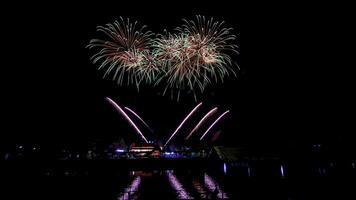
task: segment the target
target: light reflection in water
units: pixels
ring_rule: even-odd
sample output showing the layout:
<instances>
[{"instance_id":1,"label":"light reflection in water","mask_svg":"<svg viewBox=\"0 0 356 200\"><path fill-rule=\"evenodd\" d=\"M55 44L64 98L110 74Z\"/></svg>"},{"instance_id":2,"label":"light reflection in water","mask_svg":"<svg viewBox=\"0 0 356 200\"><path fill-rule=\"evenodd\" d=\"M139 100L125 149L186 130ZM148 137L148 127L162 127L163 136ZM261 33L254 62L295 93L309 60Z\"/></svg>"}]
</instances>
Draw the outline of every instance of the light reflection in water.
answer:
<instances>
[{"instance_id":1,"label":"light reflection in water","mask_svg":"<svg viewBox=\"0 0 356 200\"><path fill-rule=\"evenodd\" d=\"M172 170L166 170L165 172L168 177L168 179L171 185L174 189L178 195L177 199L193 199L188 192L186 192L182 185L174 174Z\"/></svg>"},{"instance_id":2,"label":"light reflection in water","mask_svg":"<svg viewBox=\"0 0 356 200\"><path fill-rule=\"evenodd\" d=\"M285 176L284 173L284 168L282 164L280 167L281 176L284 177Z\"/></svg>"},{"instance_id":3,"label":"light reflection in water","mask_svg":"<svg viewBox=\"0 0 356 200\"><path fill-rule=\"evenodd\" d=\"M220 199L228 199L228 196L226 194L221 188L216 181L212 179L209 175L205 173L204 175L204 179L205 185L210 191L214 193L215 190L219 190L218 191L217 197Z\"/></svg>"},{"instance_id":4,"label":"light reflection in water","mask_svg":"<svg viewBox=\"0 0 356 200\"><path fill-rule=\"evenodd\" d=\"M247 169L248 177L252 176L251 175L251 170L249 166L248 167Z\"/></svg>"},{"instance_id":5,"label":"light reflection in water","mask_svg":"<svg viewBox=\"0 0 356 200\"><path fill-rule=\"evenodd\" d=\"M139 187L141 183L141 179L140 176L136 176L130 185L126 188L125 189L123 193L122 193L118 199L119 200L126 200L133 199L133 198L132 194L133 195L138 191L138 187Z\"/></svg>"},{"instance_id":6,"label":"light reflection in water","mask_svg":"<svg viewBox=\"0 0 356 200\"><path fill-rule=\"evenodd\" d=\"M200 198L204 199L207 198L207 194L206 196L207 193L203 187L198 180L194 179L192 182L195 189L200 195Z\"/></svg>"}]
</instances>

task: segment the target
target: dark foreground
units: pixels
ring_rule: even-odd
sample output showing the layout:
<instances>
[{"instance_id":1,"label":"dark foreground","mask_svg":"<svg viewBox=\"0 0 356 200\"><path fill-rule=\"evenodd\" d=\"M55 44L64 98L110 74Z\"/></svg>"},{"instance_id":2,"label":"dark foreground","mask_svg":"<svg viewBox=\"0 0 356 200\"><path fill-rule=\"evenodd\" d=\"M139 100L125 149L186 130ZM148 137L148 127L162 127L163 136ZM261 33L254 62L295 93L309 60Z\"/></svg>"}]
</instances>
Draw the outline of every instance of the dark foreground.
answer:
<instances>
[{"instance_id":1,"label":"dark foreground","mask_svg":"<svg viewBox=\"0 0 356 200\"><path fill-rule=\"evenodd\" d=\"M281 176L271 165L263 167L271 169L257 175L257 168L251 168L249 173L242 173L237 169L227 168L225 172L219 164L203 160L191 161L187 160L163 161L141 160L143 161L112 161L80 162L60 161L43 163L23 161L9 162L5 163L1 169L1 199L84 199L103 200L126 199L226 199L283 199L287 200L308 199L356 199L353 187L355 183L355 175L315 176L308 174L285 174Z\"/></svg>"}]
</instances>

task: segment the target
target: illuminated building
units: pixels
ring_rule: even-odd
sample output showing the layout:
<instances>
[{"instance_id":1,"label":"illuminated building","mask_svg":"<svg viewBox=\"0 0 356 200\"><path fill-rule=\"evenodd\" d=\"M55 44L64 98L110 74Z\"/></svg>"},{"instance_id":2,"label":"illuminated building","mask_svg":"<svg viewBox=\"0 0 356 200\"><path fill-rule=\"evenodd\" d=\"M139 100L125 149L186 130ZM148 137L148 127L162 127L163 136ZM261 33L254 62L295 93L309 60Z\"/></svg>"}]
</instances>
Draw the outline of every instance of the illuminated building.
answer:
<instances>
[{"instance_id":1,"label":"illuminated building","mask_svg":"<svg viewBox=\"0 0 356 200\"><path fill-rule=\"evenodd\" d=\"M136 157L143 158L148 157L152 157L156 158L160 157L161 151L161 149L156 145L148 143L149 144L142 144L138 145L135 143L133 143L130 147L129 152L132 154Z\"/></svg>"}]
</instances>

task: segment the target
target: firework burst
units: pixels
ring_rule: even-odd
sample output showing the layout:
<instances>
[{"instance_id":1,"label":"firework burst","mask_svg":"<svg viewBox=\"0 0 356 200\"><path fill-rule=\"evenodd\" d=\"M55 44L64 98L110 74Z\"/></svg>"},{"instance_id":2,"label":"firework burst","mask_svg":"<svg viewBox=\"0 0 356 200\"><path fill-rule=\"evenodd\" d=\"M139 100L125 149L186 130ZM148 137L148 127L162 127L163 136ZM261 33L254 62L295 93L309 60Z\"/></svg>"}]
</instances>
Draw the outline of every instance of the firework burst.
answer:
<instances>
[{"instance_id":1,"label":"firework burst","mask_svg":"<svg viewBox=\"0 0 356 200\"><path fill-rule=\"evenodd\" d=\"M137 88L142 81L148 82L153 81L151 77L155 77L158 74L159 70L155 64L155 58L151 53L150 49L153 33L150 31L146 31L146 26L139 27L136 21L132 23L129 19L125 20L121 17L120 20L113 23L106 24L105 26L98 26L96 31L104 33L107 38L106 40L98 39L92 39L87 47L90 49L95 49L96 53L91 58L94 64L100 63L99 69L105 69L104 78L110 74L113 74L113 80L116 80L119 85L124 84L125 79L128 84L133 84L137 86Z\"/></svg>"},{"instance_id":2,"label":"firework burst","mask_svg":"<svg viewBox=\"0 0 356 200\"><path fill-rule=\"evenodd\" d=\"M126 80L128 85L133 84L138 88L141 83L157 85L164 84L164 96L169 89L172 95L177 90L177 101L181 91L186 91L193 94L196 100L196 91L203 93L206 86L214 82L223 82L224 78L230 74L236 75L233 68L234 64L231 57L231 54L237 53L237 46L233 42L237 37L231 33L233 28L224 28L224 22L214 21L214 18L207 19L203 16L198 15L195 20L183 20L183 25L175 29L176 33L171 33L166 30L163 34L158 34L153 38L153 33L149 31L145 31L145 26L139 27L136 22L132 23L127 19L126 21L121 18L112 24L106 24L106 26L98 26L97 30L104 33L108 38L108 40L94 39L90 41L89 48L98 50L92 57L93 63L100 63L99 69L105 69L104 77L113 74L113 78L119 85L123 85Z\"/></svg>"},{"instance_id":3,"label":"firework burst","mask_svg":"<svg viewBox=\"0 0 356 200\"><path fill-rule=\"evenodd\" d=\"M166 79L167 83L165 89L178 90L178 91L187 89L193 92L194 96L197 88L203 93L205 87L213 81L218 82L219 80L223 81L224 77L231 73L235 75L234 71L231 67L233 63L229 53L237 53L237 46L230 43L236 39L236 36L231 34L232 28L223 28L224 22L215 22L213 18L207 20L204 16L196 16L196 20L183 20L185 24L175 29L179 33L173 34L166 32L165 35L161 35L156 39L155 46L157 56L163 65L166 72L162 79Z\"/></svg>"}]
</instances>

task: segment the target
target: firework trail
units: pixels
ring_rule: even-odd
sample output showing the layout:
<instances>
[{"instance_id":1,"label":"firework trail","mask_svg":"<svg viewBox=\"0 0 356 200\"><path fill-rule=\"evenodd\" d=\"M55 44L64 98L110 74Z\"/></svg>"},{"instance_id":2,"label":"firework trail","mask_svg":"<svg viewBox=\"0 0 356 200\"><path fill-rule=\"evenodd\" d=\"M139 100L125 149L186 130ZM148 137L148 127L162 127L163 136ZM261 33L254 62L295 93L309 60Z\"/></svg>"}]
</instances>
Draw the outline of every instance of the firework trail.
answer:
<instances>
[{"instance_id":1,"label":"firework trail","mask_svg":"<svg viewBox=\"0 0 356 200\"><path fill-rule=\"evenodd\" d=\"M186 120L190 118L190 117L202 104L202 102L200 103L188 114L177 128L170 137L164 145L164 148L174 136L182 126L185 122Z\"/></svg>"},{"instance_id":2,"label":"firework trail","mask_svg":"<svg viewBox=\"0 0 356 200\"><path fill-rule=\"evenodd\" d=\"M185 139L188 140L195 131L200 128L200 127L204 122L207 118L214 114L217 110L217 107L214 108L207 113L198 123L189 134Z\"/></svg>"},{"instance_id":3,"label":"firework trail","mask_svg":"<svg viewBox=\"0 0 356 200\"><path fill-rule=\"evenodd\" d=\"M145 121L135 112L131 109L127 107L124 107L124 109L128 110L130 112L144 124L153 134L153 131Z\"/></svg>"},{"instance_id":4,"label":"firework trail","mask_svg":"<svg viewBox=\"0 0 356 200\"><path fill-rule=\"evenodd\" d=\"M220 115L211 125L200 138L201 141L204 137L209 131L222 117L228 113L229 113L229 110L227 110L227 111Z\"/></svg>"},{"instance_id":5,"label":"firework trail","mask_svg":"<svg viewBox=\"0 0 356 200\"><path fill-rule=\"evenodd\" d=\"M90 49L96 49L96 53L91 58L94 64L100 63L99 70L105 68L104 77L113 72L113 80L116 80L119 85L122 85L124 80L126 80L128 84L133 84L139 87L139 84L143 81L149 82L159 73L159 69L155 64L155 57L151 54L150 49L153 33L145 30L146 26L138 27L137 22L132 23L129 19L125 20L121 17L120 20L113 23L109 23L104 26L98 26L96 31L104 33L108 40L96 39L92 39L87 47Z\"/></svg>"},{"instance_id":6,"label":"firework trail","mask_svg":"<svg viewBox=\"0 0 356 200\"><path fill-rule=\"evenodd\" d=\"M106 99L111 105L115 107L115 109L121 113L125 118L133 127L146 143L148 143L148 141L144 136L137 126L135 124L130 118L118 104L108 97L106 97Z\"/></svg>"}]
</instances>

